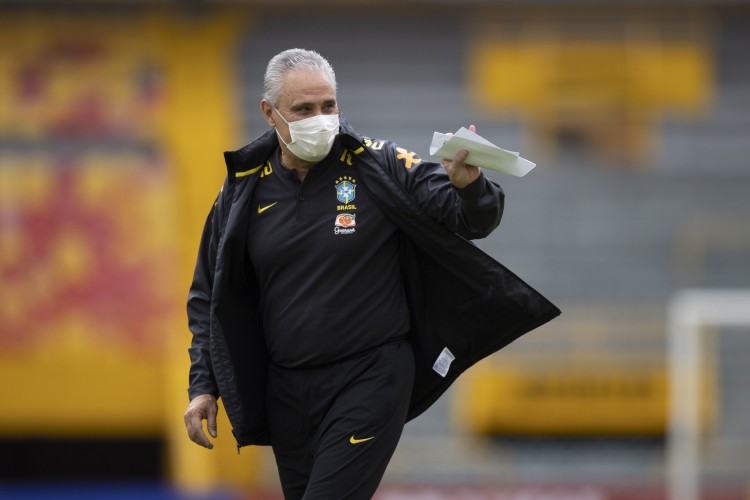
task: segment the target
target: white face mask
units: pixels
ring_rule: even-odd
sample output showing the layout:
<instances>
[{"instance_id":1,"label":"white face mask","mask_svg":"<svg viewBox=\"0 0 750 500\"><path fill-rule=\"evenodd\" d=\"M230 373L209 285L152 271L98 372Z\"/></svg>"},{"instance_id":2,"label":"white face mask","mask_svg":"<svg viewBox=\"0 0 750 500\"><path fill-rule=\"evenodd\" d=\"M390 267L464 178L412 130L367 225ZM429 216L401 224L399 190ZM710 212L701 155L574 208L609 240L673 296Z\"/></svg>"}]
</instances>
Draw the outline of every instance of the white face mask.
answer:
<instances>
[{"instance_id":1,"label":"white face mask","mask_svg":"<svg viewBox=\"0 0 750 500\"><path fill-rule=\"evenodd\" d=\"M287 122L278 110L276 110L279 115L288 126L291 139L289 143L285 142L277 130L278 138L284 143L291 153L303 160L314 162L320 161L327 156L331 149L336 136L339 130L339 114L323 115L317 115L310 118L292 122Z\"/></svg>"}]
</instances>

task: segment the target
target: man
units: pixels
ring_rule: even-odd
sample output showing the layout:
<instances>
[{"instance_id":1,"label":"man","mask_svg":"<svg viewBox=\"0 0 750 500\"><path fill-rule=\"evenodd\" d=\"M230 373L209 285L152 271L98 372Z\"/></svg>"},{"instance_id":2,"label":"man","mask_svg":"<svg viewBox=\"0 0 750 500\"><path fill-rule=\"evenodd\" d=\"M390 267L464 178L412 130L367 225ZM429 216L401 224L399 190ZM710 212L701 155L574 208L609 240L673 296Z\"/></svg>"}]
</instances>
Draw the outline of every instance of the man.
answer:
<instances>
[{"instance_id":1,"label":"man","mask_svg":"<svg viewBox=\"0 0 750 500\"><path fill-rule=\"evenodd\" d=\"M250 444L272 445L285 497L311 499L370 498L376 490L407 420L416 417L434 402L464 369L560 313L554 305L466 240L487 236L499 223L505 198L500 187L485 177L477 167L465 163L466 150L439 164L427 162L395 144L361 137L339 116L335 75L329 63L316 52L292 48L269 61L260 108L271 130L241 150L225 153L228 176L206 223L187 305L191 334L190 404L184 417L190 439L205 447L213 447L202 426L205 419L209 435L216 437L217 397L221 397L239 447Z\"/></svg>"}]
</instances>

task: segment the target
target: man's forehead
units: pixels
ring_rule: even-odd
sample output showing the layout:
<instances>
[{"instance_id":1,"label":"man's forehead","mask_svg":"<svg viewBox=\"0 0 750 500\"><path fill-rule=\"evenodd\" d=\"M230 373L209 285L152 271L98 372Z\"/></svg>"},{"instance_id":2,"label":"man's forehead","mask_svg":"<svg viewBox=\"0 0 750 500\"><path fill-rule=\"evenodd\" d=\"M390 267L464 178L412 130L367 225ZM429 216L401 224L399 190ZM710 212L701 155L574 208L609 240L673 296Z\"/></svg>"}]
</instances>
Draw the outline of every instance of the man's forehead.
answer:
<instances>
[{"instance_id":1,"label":"man's forehead","mask_svg":"<svg viewBox=\"0 0 750 500\"><path fill-rule=\"evenodd\" d=\"M282 99L290 101L311 100L319 101L320 100L336 99L336 95L331 82L327 74L321 71L303 70L293 70L285 73L280 96Z\"/></svg>"}]
</instances>

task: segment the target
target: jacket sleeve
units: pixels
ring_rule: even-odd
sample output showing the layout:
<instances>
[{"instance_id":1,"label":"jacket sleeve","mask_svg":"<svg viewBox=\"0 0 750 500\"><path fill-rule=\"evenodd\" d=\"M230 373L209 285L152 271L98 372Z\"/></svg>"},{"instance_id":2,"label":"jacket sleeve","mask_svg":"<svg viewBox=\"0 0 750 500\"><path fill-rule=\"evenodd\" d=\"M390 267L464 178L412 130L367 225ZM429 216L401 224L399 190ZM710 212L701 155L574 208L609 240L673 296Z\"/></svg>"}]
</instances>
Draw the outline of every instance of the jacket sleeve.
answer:
<instances>
[{"instance_id":1,"label":"jacket sleeve","mask_svg":"<svg viewBox=\"0 0 750 500\"><path fill-rule=\"evenodd\" d=\"M204 394L211 394L218 398L219 392L214 376L210 350L210 314L213 278L219 235L220 224L218 219L223 190L219 194L207 217L200 242L198 256L193 279L188 295L187 308L189 330L192 334L192 341L188 351L191 363L189 373L189 382L188 395L191 400L197 396Z\"/></svg>"},{"instance_id":2,"label":"jacket sleeve","mask_svg":"<svg viewBox=\"0 0 750 500\"><path fill-rule=\"evenodd\" d=\"M485 238L499 225L504 207L504 193L501 187L491 180L486 178L483 173L471 184L461 189L454 187L441 164L422 160L413 153L399 147L392 143L387 143L383 150L389 167L393 176L417 202L426 213L440 224L467 239Z\"/></svg>"}]
</instances>

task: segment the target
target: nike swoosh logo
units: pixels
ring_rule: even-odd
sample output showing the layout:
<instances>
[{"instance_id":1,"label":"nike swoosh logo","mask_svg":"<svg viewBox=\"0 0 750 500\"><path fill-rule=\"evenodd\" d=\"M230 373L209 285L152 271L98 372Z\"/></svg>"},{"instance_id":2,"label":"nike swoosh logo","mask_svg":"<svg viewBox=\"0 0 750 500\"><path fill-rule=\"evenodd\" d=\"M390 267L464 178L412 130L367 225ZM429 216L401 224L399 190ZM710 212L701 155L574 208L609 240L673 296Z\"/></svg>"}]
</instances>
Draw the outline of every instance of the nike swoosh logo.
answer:
<instances>
[{"instance_id":1,"label":"nike swoosh logo","mask_svg":"<svg viewBox=\"0 0 750 500\"><path fill-rule=\"evenodd\" d=\"M353 434L349 440L351 444L357 444L368 441L374 439L374 436L372 437L365 438L361 439L357 439Z\"/></svg>"},{"instance_id":2,"label":"nike swoosh logo","mask_svg":"<svg viewBox=\"0 0 750 500\"><path fill-rule=\"evenodd\" d=\"M278 203L276 202L273 203L264 207L258 206L257 213L260 214L267 210L268 209L274 206L274 205Z\"/></svg>"}]
</instances>

